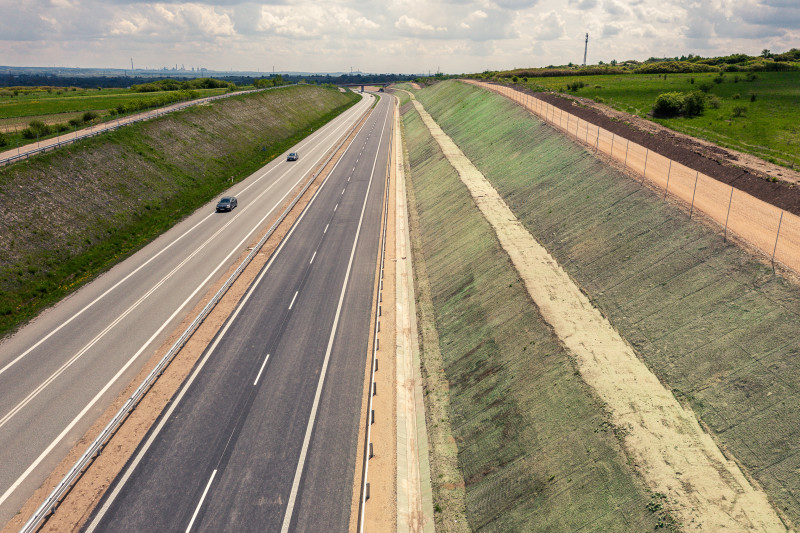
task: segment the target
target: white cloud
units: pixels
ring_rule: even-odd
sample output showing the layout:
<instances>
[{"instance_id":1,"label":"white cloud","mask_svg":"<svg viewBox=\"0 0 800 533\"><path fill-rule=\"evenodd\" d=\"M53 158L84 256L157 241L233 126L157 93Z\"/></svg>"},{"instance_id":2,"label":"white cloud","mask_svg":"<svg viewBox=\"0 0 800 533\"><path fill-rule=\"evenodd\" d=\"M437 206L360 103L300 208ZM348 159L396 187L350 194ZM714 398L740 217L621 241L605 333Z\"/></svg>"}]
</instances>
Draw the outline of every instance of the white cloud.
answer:
<instances>
[{"instance_id":1,"label":"white cloud","mask_svg":"<svg viewBox=\"0 0 800 533\"><path fill-rule=\"evenodd\" d=\"M565 23L556 11L551 11L542 16L542 17L535 36L540 40L548 41L557 39L565 35Z\"/></svg>"},{"instance_id":2,"label":"white cloud","mask_svg":"<svg viewBox=\"0 0 800 533\"><path fill-rule=\"evenodd\" d=\"M432 33L438 31L446 31L446 28L440 26L436 27L417 19L403 14L395 23L394 26L399 29L405 30L409 30L413 33L417 33L428 32Z\"/></svg>"}]
</instances>

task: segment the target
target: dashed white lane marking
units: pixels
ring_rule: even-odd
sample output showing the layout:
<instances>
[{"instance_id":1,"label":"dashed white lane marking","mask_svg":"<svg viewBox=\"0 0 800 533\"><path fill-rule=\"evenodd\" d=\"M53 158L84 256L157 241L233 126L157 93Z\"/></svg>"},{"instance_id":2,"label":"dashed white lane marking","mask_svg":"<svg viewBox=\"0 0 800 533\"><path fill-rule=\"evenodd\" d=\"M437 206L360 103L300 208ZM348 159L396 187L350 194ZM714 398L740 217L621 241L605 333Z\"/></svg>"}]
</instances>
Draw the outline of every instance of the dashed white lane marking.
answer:
<instances>
[{"instance_id":1,"label":"dashed white lane marking","mask_svg":"<svg viewBox=\"0 0 800 533\"><path fill-rule=\"evenodd\" d=\"M338 207L338 202L334 208L334 211L336 211Z\"/></svg>"},{"instance_id":2,"label":"dashed white lane marking","mask_svg":"<svg viewBox=\"0 0 800 533\"><path fill-rule=\"evenodd\" d=\"M326 226L323 232L324 233L326 233L329 226L329 224L326 224Z\"/></svg>"},{"instance_id":3,"label":"dashed white lane marking","mask_svg":"<svg viewBox=\"0 0 800 533\"><path fill-rule=\"evenodd\" d=\"M199 502L189 523L185 531L189 533L201 507L216 474L217 470L215 469L212 474L207 484Z\"/></svg>"},{"instance_id":4,"label":"dashed white lane marking","mask_svg":"<svg viewBox=\"0 0 800 533\"><path fill-rule=\"evenodd\" d=\"M267 362L269 358L270 354L267 354L264 361L261 366L256 377L253 386L257 385L258 382Z\"/></svg>"},{"instance_id":5,"label":"dashed white lane marking","mask_svg":"<svg viewBox=\"0 0 800 533\"><path fill-rule=\"evenodd\" d=\"M310 260L309 264L312 264L317 252L318 251L315 251L312 256L311 260Z\"/></svg>"},{"instance_id":6,"label":"dashed white lane marking","mask_svg":"<svg viewBox=\"0 0 800 533\"><path fill-rule=\"evenodd\" d=\"M290 304L288 309L291 310L294 303L299 292L300 291L296 291L296 292Z\"/></svg>"},{"instance_id":7,"label":"dashed white lane marking","mask_svg":"<svg viewBox=\"0 0 800 533\"><path fill-rule=\"evenodd\" d=\"M343 195L345 191L344 187L341 193L341 195Z\"/></svg>"}]
</instances>

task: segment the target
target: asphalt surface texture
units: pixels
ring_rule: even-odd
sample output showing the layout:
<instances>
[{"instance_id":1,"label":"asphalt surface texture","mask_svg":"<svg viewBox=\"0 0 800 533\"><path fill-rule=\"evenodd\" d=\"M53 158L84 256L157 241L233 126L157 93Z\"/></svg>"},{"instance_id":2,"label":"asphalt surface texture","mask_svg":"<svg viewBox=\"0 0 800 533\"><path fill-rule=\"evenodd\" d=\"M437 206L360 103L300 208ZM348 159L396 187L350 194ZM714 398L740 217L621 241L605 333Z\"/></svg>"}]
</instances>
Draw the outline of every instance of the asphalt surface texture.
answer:
<instances>
[{"instance_id":1,"label":"asphalt surface texture","mask_svg":"<svg viewBox=\"0 0 800 533\"><path fill-rule=\"evenodd\" d=\"M213 284L255 239L298 185L355 124L375 99L367 95L362 101L287 151L300 152L300 160L288 163L284 154L222 194L238 197L238 206L229 213L214 213L218 197L135 254L38 317L34 321L0 343L0 523L9 521L100 415L169 336Z\"/></svg>"},{"instance_id":2,"label":"asphalt surface texture","mask_svg":"<svg viewBox=\"0 0 800 533\"><path fill-rule=\"evenodd\" d=\"M87 527L89 531L347 531L350 517L364 374L368 353L369 329L392 120L390 97L382 97L369 119L247 293L237 309L198 362L196 368L107 495Z\"/></svg>"}]
</instances>

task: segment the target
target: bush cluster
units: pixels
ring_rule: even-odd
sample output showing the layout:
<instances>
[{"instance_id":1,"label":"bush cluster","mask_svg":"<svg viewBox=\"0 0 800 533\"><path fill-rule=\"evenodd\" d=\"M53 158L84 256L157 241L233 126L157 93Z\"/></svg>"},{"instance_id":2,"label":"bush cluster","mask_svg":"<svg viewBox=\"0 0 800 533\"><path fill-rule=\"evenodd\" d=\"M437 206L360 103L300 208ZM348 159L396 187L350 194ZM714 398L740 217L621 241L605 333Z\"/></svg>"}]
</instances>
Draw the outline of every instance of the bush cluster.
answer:
<instances>
[{"instance_id":1,"label":"bush cluster","mask_svg":"<svg viewBox=\"0 0 800 533\"><path fill-rule=\"evenodd\" d=\"M164 79L144 84L132 85L131 90L136 92L182 91L204 89L226 88L232 90L236 88L235 83L209 78L197 78L195 79L181 81L170 79Z\"/></svg>"},{"instance_id":2,"label":"bush cluster","mask_svg":"<svg viewBox=\"0 0 800 533\"><path fill-rule=\"evenodd\" d=\"M191 90L181 90L181 91L166 93L154 98L150 98L145 100L134 101L130 101L126 103L121 103L115 108L111 110L111 115L130 113L144 110L149 108L160 107L175 103L181 101L193 99L199 97L199 92Z\"/></svg>"},{"instance_id":3,"label":"bush cluster","mask_svg":"<svg viewBox=\"0 0 800 533\"><path fill-rule=\"evenodd\" d=\"M76 129L81 126L90 122L99 117L99 114L93 111L85 111L81 117L73 118L66 123L61 123L50 125L46 124L40 120L33 120L29 123L28 127L22 130L21 134L24 139L35 139L45 137L51 134L69 131L71 127ZM4 146L2 143L0 146Z\"/></svg>"},{"instance_id":4,"label":"bush cluster","mask_svg":"<svg viewBox=\"0 0 800 533\"><path fill-rule=\"evenodd\" d=\"M671 92L663 93L657 96L652 112L655 117L672 117L680 115L688 117L702 115L705 109L705 95L700 91L693 91L688 93L676 92Z\"/></svg>"}]
</instances>

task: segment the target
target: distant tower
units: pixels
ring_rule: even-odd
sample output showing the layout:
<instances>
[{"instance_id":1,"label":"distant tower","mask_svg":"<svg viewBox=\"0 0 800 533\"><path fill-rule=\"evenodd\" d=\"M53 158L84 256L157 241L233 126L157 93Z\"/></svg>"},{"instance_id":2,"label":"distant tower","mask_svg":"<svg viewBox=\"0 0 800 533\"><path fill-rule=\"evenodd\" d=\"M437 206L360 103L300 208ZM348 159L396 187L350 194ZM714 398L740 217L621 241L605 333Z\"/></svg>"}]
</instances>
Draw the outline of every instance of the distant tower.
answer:
<instances>
[{"instance_id":1,"label":"distant tower","mask_svg":"<svg viewBox=\"0 0 800 533\"><path fill-rule=\"evenodd\" d=\"M132 57L131 59L131 68L132 72L134 69L134 65Z\"/></svg>"},{"instance_id":2,"label":"distant tower","mask_svg":"<svg viewBox=\"0 0 800 533\"><path fill-rule=\"evenodd\" d=\"M583 61L583 65L585 68L586 64L587 55L588 47L588 33L586 33L585 42L585 48Z\"/></svg>"}]
</instances>

